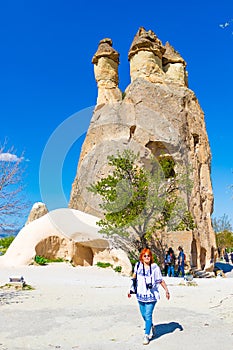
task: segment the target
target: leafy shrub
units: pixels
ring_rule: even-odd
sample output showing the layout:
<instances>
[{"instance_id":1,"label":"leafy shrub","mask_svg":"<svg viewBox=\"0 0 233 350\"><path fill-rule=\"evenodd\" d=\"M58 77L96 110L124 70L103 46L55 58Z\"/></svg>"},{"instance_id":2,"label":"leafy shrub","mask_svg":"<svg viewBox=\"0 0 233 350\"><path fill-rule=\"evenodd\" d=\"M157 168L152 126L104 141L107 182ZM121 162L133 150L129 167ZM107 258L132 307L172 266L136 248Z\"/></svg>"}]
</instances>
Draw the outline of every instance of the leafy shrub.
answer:
<instances>
[{"instance_id":1,"label":"leafy shrub","mask_svg":"<svg viewBox=\"0 0 233 350\"><path fill-rule=\"evenodd\" d=\"M46 265L48 263L48 259L45 258L41 256L36 255L34 259L37 264L42 265Z\"/></svg>"},{"instance_id":2,"label":"leafy shrub","mask_svg":"<svg viewBox=\"0 0 233 350\"><path fill-rule=\"evenodd\" d=\"M6 254L5 253L14 239L16 237L14 236L8 236L10 237L5 237L1 239L0 240L0 251L2 254Z\"/></svg>"},{"instance_id":3,"label":"leafy shrub","mask_svg":"<svg viewBox=\"0 0 233 350\"><path fill-rule=\"evenodd\" d=\"M119 274L122 270L122 266L116 266L114 269L115 272L119 272Z\"/></svg>"},{"instance_id":4,"label":"leafy shrub","mask_svg":"<svg viewBox=\"0 0 233 350\"><path fill-rule=\"evenodd\" d=\"M58 258L60 257L53 259L48 259L44 257L37 255L36 255L34 259L37 264L42 265L47 265L48 263L57 262L64 262L64 259L62 258Z\"/></svg>"},{"instance_id":5,"label":"leafy shrub","mask_svg":"<svg viewBox=\"0 0 233 350\"><path fill-rule=\"evenodd\" d=\"M97 262L96 266L97 265L98 267L105 268L112 267L114 266L110 263L106 262Z\"/></svg>"},{"instance_id":6,"label":"leafy shrub","mask_svg":"<svg viewBox=\"0 0 233 350\"><path fill-rule=\"evenodd\" d=\"M114 269L113 266L111 263L107 262L97 262L97 264L95 264L99 267L104 268L112 267L115 272L120 272L122 271L122 267L120 266L116 266Z\"/></svg>"}]
</instances>

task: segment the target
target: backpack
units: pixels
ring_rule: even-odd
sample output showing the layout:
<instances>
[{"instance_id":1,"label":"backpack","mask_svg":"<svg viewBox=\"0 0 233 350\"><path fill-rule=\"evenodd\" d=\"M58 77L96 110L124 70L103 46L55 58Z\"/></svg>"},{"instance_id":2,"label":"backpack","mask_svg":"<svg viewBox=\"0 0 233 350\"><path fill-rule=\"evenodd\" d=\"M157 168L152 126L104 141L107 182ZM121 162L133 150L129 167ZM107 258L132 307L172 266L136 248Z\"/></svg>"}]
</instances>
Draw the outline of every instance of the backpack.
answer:
<instances>
[{"instance_id":1,"label":"backpack","mask_svg":"<svg viewBox=\"0 0 233 350\"><path fill-rule=\"evenodd\" d=\"M171 263L172 259L171 255L169 254L168 254L166 259L167 261L167 263Z\"/></svg>"}]
</instances>

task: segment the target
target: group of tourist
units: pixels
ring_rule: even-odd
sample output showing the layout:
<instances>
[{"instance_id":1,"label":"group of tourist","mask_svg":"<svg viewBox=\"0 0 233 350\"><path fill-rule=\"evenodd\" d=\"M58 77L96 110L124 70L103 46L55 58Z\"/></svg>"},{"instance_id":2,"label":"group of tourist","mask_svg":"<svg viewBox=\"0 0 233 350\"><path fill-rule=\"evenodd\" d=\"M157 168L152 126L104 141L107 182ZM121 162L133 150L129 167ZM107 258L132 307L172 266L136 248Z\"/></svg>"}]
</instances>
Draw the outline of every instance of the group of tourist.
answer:
<instances>
[{"instance_id":1,"label":"group of tourist","mask_svg":"<svg viewBox=\"0 0 233 350\"><path fill-rule=\"evenodd\" d=\"M165 274L165 276L174 277L176 276L179 277L181 273L182 278L183 277L184 277L185 257L185 255L182 247L180 245L178 248L179 252L177 260L177 271L175 270L176 264L176 257L174 251L171 247L167 250L164 258Z\"/></svg>"}]
</instances>

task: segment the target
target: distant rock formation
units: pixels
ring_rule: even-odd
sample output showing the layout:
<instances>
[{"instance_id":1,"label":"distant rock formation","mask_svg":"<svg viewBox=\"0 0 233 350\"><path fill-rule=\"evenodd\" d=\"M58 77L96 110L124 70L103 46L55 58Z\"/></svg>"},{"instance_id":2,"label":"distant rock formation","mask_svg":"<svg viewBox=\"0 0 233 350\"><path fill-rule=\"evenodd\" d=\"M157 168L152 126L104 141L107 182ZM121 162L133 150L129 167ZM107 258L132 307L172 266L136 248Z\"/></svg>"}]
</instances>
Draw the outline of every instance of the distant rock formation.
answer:
<instances>
[{"instance_id":1,"label":"distant rock formation","mask_svg":"<svg viewBox=\"0 0 233 350\"><path fill-rule=\"evenodd\" d=\"M211 153L204 118L204 114L193 91L188 88L186 63L177 51L168 43L164 47L153 31L140 28L135 37L129 51L128 57L130 65L131 82L124 92L122 101L120 91L118 87L118 54L112 47L112 42L109 38L100 41L99 48L93 59L95 75L98 87L98 96L97 103L86 138L83 144L79 160L77 174L72 187L69 206L99 217L103 216L96 196L91 196L87 190L88 186L108 173L107 156L129 148L135 152L139 152L142 160L148 158L151 153L157 158L162 157L168 157L174 159L176 172L180 165L191 165L193 172L193 188L189 204L196 226L192 233L192 238L187 255L190 256L191 265L203 268L211 268L215 254L216 246L215 237L211 221L211 215L213 208L213 194L210 173Z\"/></svg>"},{"instance_id":2,"label":"distant rock formation","mask_svg":"<svg viewBox=\"0 0 233 350\"><path fill-rule=\"evenodd\" d=\"M27 220L25 224L26 225L35 220L43 216L48 213L48 210L45 204L41 202L38 202L34 203L30 212Z\"/></svg>"},{"instance_id":3,"label":"distant rock formation","mask_svg":"<svg viewBox=\"0 0 233 350\"><path fill-rule=\"evenodd\" d=\"M119 58L119 54L112 46L112 40L107 38L101 40L98 47L97 51L93 57L92 62L94 64L94 68L95 76L98 87L98 93L97 104L99 105L113 102L117 102L122 100L122 94L118 86L118 72Z\"/></svg>"},{"instance_id":4,"label":"distant rock formation","mask_svg":"<svg viewBox=\"0 0 233 350\"><path fill-rule=\"evenodd\" d=\"M100 234L98 232L99 228L96 224L98 218L80 211L71 209L56 209L24 226L24 227L18 234L4 255L0 257L0 267L9 266L15 266L28 265L33 263L36 255L50 259L61 258L70 262L75 266L79 265L84 266L89 266L96 265L97 262L110 262L114 267L121 266L123 274L130 275L132 267L126 253L119 249L117 250L112 248L110 242Z\"/></svg>"}]
</instances>

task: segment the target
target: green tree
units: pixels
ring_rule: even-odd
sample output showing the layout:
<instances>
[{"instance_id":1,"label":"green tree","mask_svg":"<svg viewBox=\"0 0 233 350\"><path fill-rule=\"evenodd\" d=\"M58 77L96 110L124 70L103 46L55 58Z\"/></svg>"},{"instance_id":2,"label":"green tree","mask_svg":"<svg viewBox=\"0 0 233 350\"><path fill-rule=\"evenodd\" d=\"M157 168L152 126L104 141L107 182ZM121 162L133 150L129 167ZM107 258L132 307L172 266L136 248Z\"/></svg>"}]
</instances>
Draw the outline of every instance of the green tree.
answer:
<instances>
[{"instance_id":1,"label":"green tree","mask_svg":"<svg viewBox=\"0 0 233 350\"><path fill-rule=\"evenodd\" d=\"M233 247L233 233L227 230L224 230L221 232L216 233L216 240L217 246L220 250L224 249L231 250Z\"/></svg>"},{"instance_id":2,"label":"green tree","mask_svg":"<svg viewBox=\"0 0 233 350\"><path fill-rule=\"evenodd\" d=\"M104 218L97 223L101 226L101 232L109 235L116 234L123 236L128 236L132 229L140 239L143 246L148 242L154 232L167 226L171 229L177 229L182 222L185 227L184 214L187 216L187 207L182 199L178 197L179 188L178 184L179 182L178 177L175 177L175 172L171 170L171 162L168 163L164 158L160 165L156 159L152 158L146 169L140 162L139 154L135 154L130 150L125 150L121 155L118 151L117 156L108 156L108 165L113 169L111 174L95 183L90 186L88 190L101 196L102 202L100 205L104 213ZM166 169L165 173L162 168Z\"/></svg>"},{"instance_id":3,"label":"green tree","mask_svg":"<svg viewBox=\"0 0 233 350\"><path fill-rule=\"evenodd\" d=\"M218 218L214 217L212 220L213 228L215 232L216 233L226 231L232 231L232 226L228 217L228 215L224 214L224 215Z\"/></svg>"}]
</instances>

